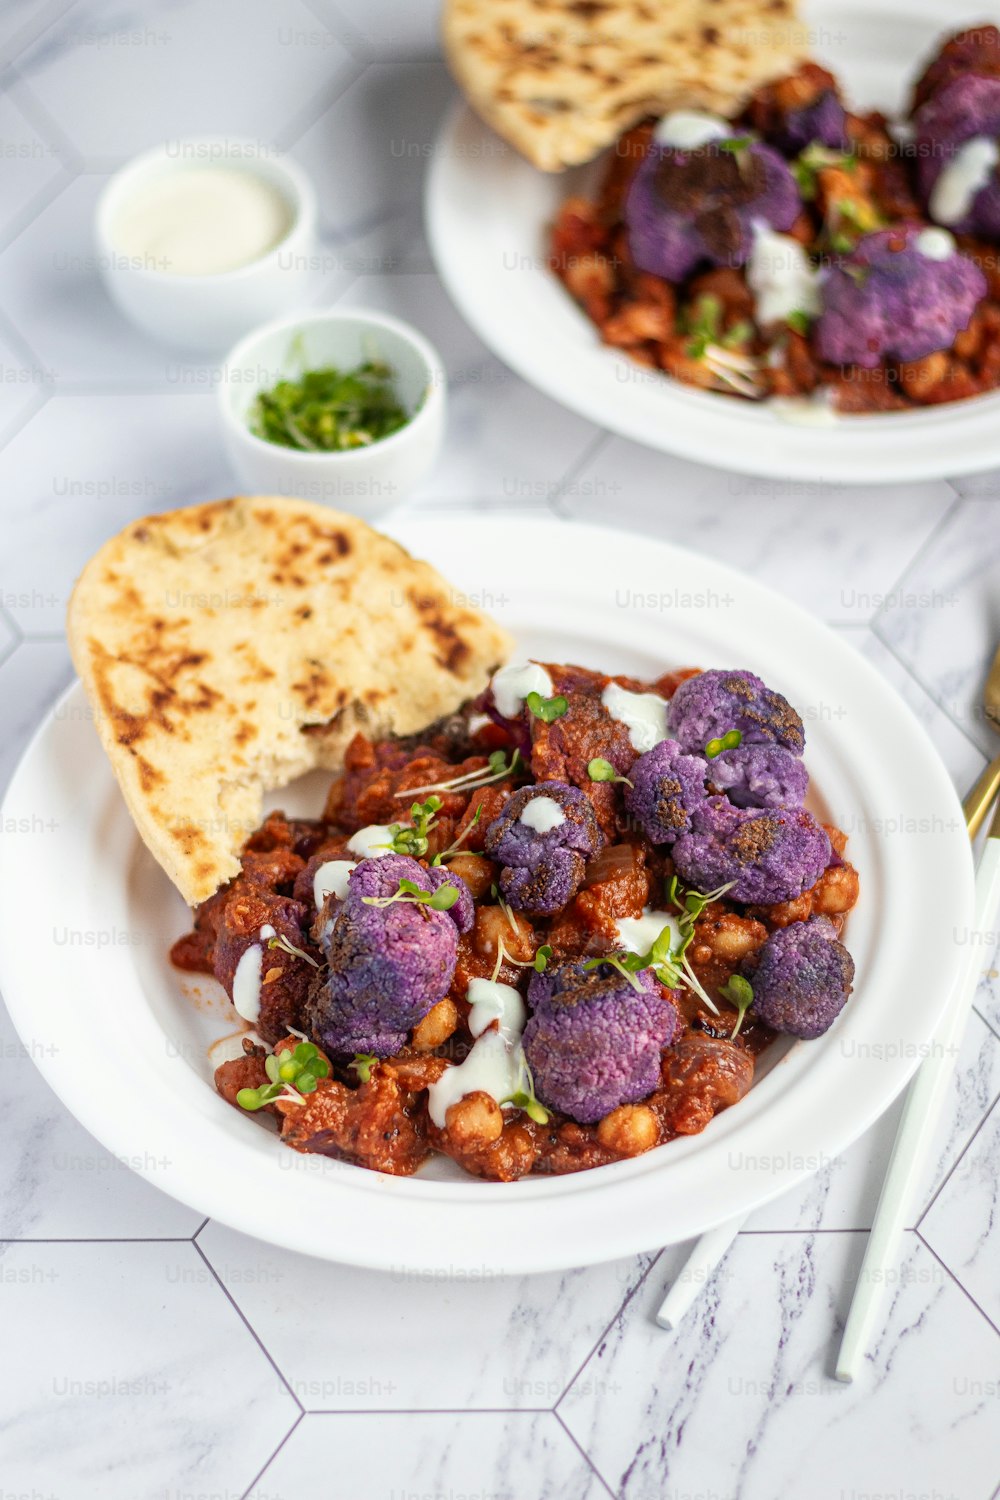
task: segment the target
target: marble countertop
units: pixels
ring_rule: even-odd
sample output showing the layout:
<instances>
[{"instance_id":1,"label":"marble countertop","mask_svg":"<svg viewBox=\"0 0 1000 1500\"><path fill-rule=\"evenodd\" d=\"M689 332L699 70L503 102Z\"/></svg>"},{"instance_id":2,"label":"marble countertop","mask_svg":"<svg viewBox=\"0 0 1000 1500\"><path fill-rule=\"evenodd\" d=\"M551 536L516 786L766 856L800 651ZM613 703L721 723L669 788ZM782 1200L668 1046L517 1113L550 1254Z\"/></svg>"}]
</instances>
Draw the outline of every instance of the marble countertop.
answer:
<instances>
[{"instance_id":1,"label":"marble countertop","mask_svg":"<svg viewBox=\"0 0 1000 1500\"><path fill-rule=\"evenodd\" d=\"M560 1275L472 1283L385 1275L312 1262L238 1235L170 1200L101 1149L53 1097L4 1016L0 1016L0 1282L4 1291L0 1500L597 1500L989 1500L1000 1479L1000 990L998 953L984 946L980 987L877 1343L853 1387L832 1380L833 1356L898 1116L898 1106L801 1188L755 1214L677 1332L658 1331L651 1316L686 1247ZM463 323L434 275L419 222L422 177L450 88L438 55L433 0L7 0L0 10L0 612L1 784L48 706L72 678L61 626L71 580L100 541L140 513L231 493L214 407L218 368L169 355L128 328L103 295L90 247L93 204L109 172L132 153L167 138L209 132L260 137L287 151L312 174L321 195L324 267L316 299L385 308L420 324L445 355L452 395L447 450L407 509L614 519L629 532L676 538L738 564L806 605L869 659L917 713L963 791L982 766L991 741L976 704L1000 627L1000 475L876 490L767 482L663 457L611 436L538 395L499 364Z\"/></svg>"}]
</instances>

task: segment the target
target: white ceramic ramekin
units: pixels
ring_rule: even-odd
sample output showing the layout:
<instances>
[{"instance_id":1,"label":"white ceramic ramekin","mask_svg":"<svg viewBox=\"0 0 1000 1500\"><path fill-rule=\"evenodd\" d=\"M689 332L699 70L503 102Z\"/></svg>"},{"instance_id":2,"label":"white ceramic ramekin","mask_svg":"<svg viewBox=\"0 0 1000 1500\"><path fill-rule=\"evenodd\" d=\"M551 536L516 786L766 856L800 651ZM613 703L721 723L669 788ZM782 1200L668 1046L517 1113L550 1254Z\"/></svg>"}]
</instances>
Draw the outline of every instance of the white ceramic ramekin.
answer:
<instances>
[{"instance_id":1,"label":"white ceramic ramekin","mask_svg":"<svg viewBox=\"0 0 1000 1500\"><path fill-rule=\"evenodd\" d=\"M446 376L437 351L416 329L396 318L370 309L312 311L273 322L249 334L228 354L219 391L223 436L230 461L245 492L286 494L334 506L367 519L376 518L404 498L432 468L443 438L446 406ZM248 419L257 393L305 370L332 365L347 372L372 357L389 364L401 403L412 415L404 428L369 446L340 452L306 452L276 445L253 434Z\"/></svg>"},{"instance_id":2,"label":"white ceramic ramekin","mask_svg":"<svg viewBox=\"0 0 1000 1500\"><path fill-rule=\"evenodd\" d=\"M97 204L95 228L99 268L111 297L132 322L159 341L182 348L219 353L256 324L300 305L307 297L316 272L316 198L310 181L295 164L258 142L215 137L170 141L134 158L110 178ZM249 171L281 191L291 210L291 224L285 236L268 253L236 269L207 275L181 275L123 253L114 240L115 223L124 204L140 188L158 177L197 167L213 166Z\"/></svg>"}]
</instances>

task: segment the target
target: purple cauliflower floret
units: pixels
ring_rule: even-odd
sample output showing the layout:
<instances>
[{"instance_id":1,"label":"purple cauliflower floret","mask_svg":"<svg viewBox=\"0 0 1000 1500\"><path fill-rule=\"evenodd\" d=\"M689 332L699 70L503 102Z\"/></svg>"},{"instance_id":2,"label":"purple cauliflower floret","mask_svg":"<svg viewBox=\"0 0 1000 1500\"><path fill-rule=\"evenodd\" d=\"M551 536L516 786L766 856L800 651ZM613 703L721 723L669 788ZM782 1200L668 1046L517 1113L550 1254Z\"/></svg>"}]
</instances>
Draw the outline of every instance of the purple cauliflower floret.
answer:
<instances>
[{"instance_id":1,"label":"purple cauliflower floret","mask_svg":"<svg viewBox=\"0 0 1000 1500\"><path fill-rule=\"evenodd\" d=\"M779 148L791 155L796 155L816 142L831 150L846 151L850 145L846 127L846 111L833 88L825 91L809 105L786 113L781 130L770 135Z\"/></svg>"},{"instance_id":2,"label":"purple cauliflower floret","mask_svg":"<svg viewBox=\"0 0 1000 1500\"><path fill-rule=\"evenodd\" d=\"M325 926L321 942L329 964L329 977L312 991L309 1004L309 1031L324 1049L338 1053L367 1052L386 1057L400 1050L409 1032L448 991L456 965L458 936L472 929L474 905L466 885L443 868L426 868L405 855L363 859L349 877L347 893L334 922ZM423 891L432 892L446 884L458 889L458 900L445 912L405 900L382 906L368 904L365 898L386 898L397 893L401 879L411 881Z\"/></svg>"},{"instance_id":3,"label":"purple cauliflower floret","mask_svg":"<svg viewBox=\"0 0 1000 1500\"><path fill-rule=\"evenodd\" d=\"M790 228L803 207L796 182L786 162L776 150L758 141L723 151L715 141L690 151L653 143L636 172L625 198L624 215L632 259L638 268L674 282L682 281L699 263L732 266L744 265L752 253L755 224L761 222L781 232Z\"/></svg>"},{"instance_id":4,"label":"purple cauliflower floret","mask_svg":"<svg viewBox=\"0 0 1000 1500\"><path fill-rule=\"evenodd\" d=\"M735 805L742 808L798 808L802 806L808 786L809 777L803 760L782 746L749 743L724 751L709 761L707 770L708 780Z\"/></svg>"},{"instance_id":5,"label":"purple cauliflower floret","mask_svg":"<svg viewBox=\"0 0 1000 1500\"><path fill-rule=\"evenodd\" d=\"M956 157L976 137L995 142L1000 135L1000 77L963 74L947 83L916 112L915 119L918 181L923 202L930 217L959 233L1000 237L1000 173L995 152L979 157L982 180L970 196L960 191L955 196L949 189L949 178L954 181Z\"/></svg>"},{"instance_id":6,"label":"purple cauliflower floret","mask_svg":"<svg viewBox=\"0 0 1000 1500\"><path fill-rule=\"evenodd\" d=\"M538 1096L544 1104L584 1124L598 1121L620 1105L637 1102L650 1094L660 1081L661 1050L672 1043L683 1028L675 1003L647 969L634 976L639 990L608 964L589 971L581 963L572 963L531 976L527 1000L533 1012L524 1032L523 1045Z\"/></svg>"},{"instance_id":7,"label":"purple cauliflower floret","mask_svg":"<svg viewBox=\"0 0 1000 1500\"><path fill-rule=\"evenodd\" d=\"M686 752L703 755L708 744L732 731L739 731L742 744L779 744L797 756L803 753L805 737L801 718L784 697L766 686L759 677L746 670L708 670L681 682L670 702L668 710L668 729Z\"/></svg>"},{"instance_id":8,"label":"purple cauliflower floret","mask_svg":"<svg viewBox=\"0 0 1000 1500\"><path fill-rule=\"evenodd\" d=\"M500 892L513 908L536 915L550 915L560 910L574 896L582 881L587 858L598 852L605 840L586 792L562 782L550 781L521 788L506 801L502 813L487 829L484 840L486 852L503 866L499 880Z\"/></svg>"},{"instance_id":9,"label":"purple cauliflower floret","mask_svg":"<svg viewBox=\"0 0 1000 1500\"><path fill-rule=\"evenodd\" d=\"M843 1008L851 992L855 965L849 951L837 940L833 924L825 917L814 917L805 922L796 922L773 932L756 955L742 964L742 973L753 985L753 1013L773 1030L812 1040L827 1031Z\"/></svg>"},{"instance_id":10,"label":"purple cauliflower floret","mask_svg":"<svg viewBox=\"0 0 1000 1500\"><path fill-rule=\"evenodd\" d=\"M983 271L953 245L944 259L938 258L943 232L911 224L864 235L848 258L831 270L823 289L823 310L813 329L818 355L827 362L873 368L886 358L908 362L951 347L957 335L967 328L979 301L986 295L987 283ZM932 255L920 246L935 246Z\"/></svg>"},{"instance_id":11,"label":"purple cauliflower floret","mask_svg":"<svg viewBox=\"0 0 1000 1500\"><path fill-rule=\"evenodd\" d=\"M706 800L706 764L703 759L685 753L676 740L665 739L637 759L628 772L633 786L625 788L624 799L626 806L652 843L671 844L683 832L690 831L692 811Z\"/></svg>"},{"instance_id":12,"label":"purple cauliflower floret","mask_svg":"<svg viewBox=\"0 0 1000 1500\"><path fill-rule=\"evenodd\" d=\"M723 797L711 798L692 817L692 831L677 838L672 851L675 867L686 884L706 893L731 884L728 896L736 902L766 905L793 899L814 885L831 861L832 847L828 836L808 812L800 809L764 809L735 807Z\"/></svg>"}]
</instances>

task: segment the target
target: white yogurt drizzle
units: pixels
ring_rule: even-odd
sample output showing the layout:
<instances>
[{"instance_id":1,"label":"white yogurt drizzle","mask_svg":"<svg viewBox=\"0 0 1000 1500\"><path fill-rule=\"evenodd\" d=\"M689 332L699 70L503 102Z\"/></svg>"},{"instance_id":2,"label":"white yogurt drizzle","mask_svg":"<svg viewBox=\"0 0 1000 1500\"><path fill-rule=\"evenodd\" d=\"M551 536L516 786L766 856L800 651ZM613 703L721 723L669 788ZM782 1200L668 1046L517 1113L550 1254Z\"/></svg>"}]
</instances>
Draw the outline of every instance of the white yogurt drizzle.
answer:
<instances>
[{"instance_id":1,"label":"white yogurt drizzle","mask_svg":"<svg viewBox=\"0 0 1000 1500\"><path fill-rule=\"evenodd\" d=\"M754 243L747 269L747 281L755 296L755 314L757 323L762 327L775 322L786 321L792 313L801 312L812 318L819 314L822 305L817 271L811 264L802 246L791 236L775 232L762 222L754 225Z\"/></svg>"},{"instance_id":2,"label":"white yogurt drizzle","mask_svg":"<svg viewBox=\"0 0 1000 1500\"><path fill-rule=\"evenodd\" d=\"M516 988L501 982L477 977L470 982L467 989L467 998L471 1006L468 1023L472 1035L477 1038L482 1035L494 1020L499 1021L499 1031L513 1042L519 1041L526 1019L526 1011L524 1001Z\"/></svg>"},{"instance_id":3,"label":"white yogurt drizzle","mask_svg":"<svg viewBox=\"0 0 1000 1500\"><path fill-rule=\"evenodd\" d=\"M530 800L521 813L518 821L536 832L544 834L564 824L566 820L564 813L555 799L544 794Z\"/></svg>"},{"instance_id":4,"label":"white yogurt drizzle","mask_svg":"<svg viewBox=\"0 0 1000 1500\"><path fill-rule=\"evenodd\" d=\"M467 722L467 727L469 734L476 734L482 729L493 723L493 721L488 714L478 712L469 715Z\"/></svg>"},{"instance_id":5,"label":"white yogurt drizzle","mask_svg":"<svg viewBox=\"0 0 1000 1500\"><path fill-rule=\"evenodd\" d=\"M956 224L968 214L978 193L986 186L1000 158L1000 147L994 138L978 135L964 143L944 168L936 180L929 199L929 215L939 223L949 226Z\"/></svg>"},{"instance_id":6,"label":"white yogurt drizzle","mask_svg":"<svg viewBox=\"0 0 1000 1500\"><path fill-rule=\"evenodd\" d=\"M676 110L663 117L654 128L653 137L658 144L680 150L695 150L715 140L726 138L732 134L732 129L720 118L704 112L689 110Z\"/></svg>"},{"instance_id":7,"label":"white yogurt drizzle","mask_svg":"<svg viewBox=\"0 0 1000 1500\"><path fill-rule=\"evenodd\" d=\"M496 1030L489 1029L480 1036L462 1063L448 1068L428 1090L428 1114L438 1128L445 1128L448 1108L472 1092L483 1091L499 1103L517 1091L523 1068L523 1052L519 1042L511 1045L510 1040Z\"/></svg>"},{"instance_id":8,"label":"white yogurt drizzle","mask_svg":"<svg viewBox=\"0 0 1000 1500\"><path fill-rule=\"evenodd\" d=\"M956 241L949 231L939 228L926 228L916 235L913 241L913 246L922 256L933 261L942 262L949 260L956 250Z\"/></svg>"},{"instance_id":9,"label":"white yogurt drizzle","mask_svg":"<svg viewBox=\"0 0 1000 1500\"><path fill-rule=\"evenodd\" d=\"M313 886L314 902L317 909L321 907L325 898L331 894L341 901L346 898L349 875L357 866L356 862L345 860L334 860L323 863L315 872Z\"/></svg>"},{"instance_id":10,"label":"white yogurt drizzle","mask_svg":"<svg viewBox=\"0 0 1000 1500\"><path fill-rule=\"evenodd\" d=\"M676 948L681 940L676 914L645 908L639 918L620 918L616 923L620 946L629 952L643 954L648 953L664 928L669 926L672 934L671 947Z\"/></svg>"},{"instance_id":11,"label":"white yogurt drizzle","mask_svg":"<svg viewBox=\"0 0 1000 1500\"><path fill-rule=\"evenodd\" d=\"M390 853L394 834L392 829L385 825L369 825L355 832L347 842L347 848L361 858L380 858Z\"/></svg>"},{"instance_id":12,"label":"white yogurt drizzle","mask_svg":"<svg viewBox=\"0 0 1000 1500\"><path fill-rule=\"evenodd\" d=\"M611 717L627 726L631 746L640 753L648 751L667 737L666 719L667 705L663 698L653 693L634 693L611 681L603 691L601 701Z\"/></svg>"},{"instance_id":13,"label":"white yogurt drizzle","mask_svg":"<svg viewBox=\"0 0 1000 1500\"><path fill-rule=\"evenodd\" d=\"M553 696L553 685L551 679L543 667L534 662L510 664L498 670L491 681L494 702L499 713L505 718L513 718L517 716L526 697L533 692L538 692L543 698Z\"/></svg>"},{"instance_id":14,"label":"white yogurt drizzle","mask_svg":"<svg viewBox=\"0 0 1000 1500\"><path fill-rule=\"evenodd\" d=\"M234 973L232 989L232 1003L238 1014L253 1026L259 1020L263 953L262 943L277 935L272 925L266 924L259 929L258 941L249 946L240 957Z\"/></svg>"}]
</instances>

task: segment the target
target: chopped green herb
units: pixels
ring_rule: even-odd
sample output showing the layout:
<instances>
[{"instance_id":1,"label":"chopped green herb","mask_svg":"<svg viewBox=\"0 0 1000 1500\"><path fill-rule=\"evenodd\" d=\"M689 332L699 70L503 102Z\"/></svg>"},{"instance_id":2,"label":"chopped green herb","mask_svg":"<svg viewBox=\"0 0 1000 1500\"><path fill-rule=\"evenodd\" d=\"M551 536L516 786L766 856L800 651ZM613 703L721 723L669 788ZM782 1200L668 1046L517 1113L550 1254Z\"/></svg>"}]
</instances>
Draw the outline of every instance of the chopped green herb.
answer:
<instances>
[{"instance_id":1,"label":"chopped green herb","mask_svg":"<svg viewBox=\"0 0 1000 1500\"><path fill-rule=\"evenodd\" d=\"M720 995L731 1002L736 1008L738 1013L737 1020L730 1038L735 1038L740 1029L747 1010L753 1002L754 996L752 987L749 981L741 975L734 974L719 990Z\"/></svg>"},{"instance_id":2,"label":"chopped green herb","mask_svg":"<svg viewBox=\"0 0 1000 1500\"><path fill-rule=\"evenodd\" d=\"M371 359L346 372L329 365L301 373L297 379L282 379L271 390L259 392L249 412L249 426L254 435L273 444L302 451L329 452L355 449L376 443L402 428L410 420L392 384L393 369L382 361Z\"/></svg>"},{"instance_id":3,"label":"chopped green herb","mask_svg":"<svg viewBox=\"0 0 1000 1500\"><path fill-rule=\"evenodd\" d=\"M563 696L559 695L545 699L537 692L531 692L526 695L525 703L532 715L547 723L551 723L565 715L568 709L568 700Z\"/></svg>"},{"instance_id":4,"label":"chopped green herb","mask_svg":"<svg viewBox=\"0 0 1000 1500\"><path fill-rule=\"evenodd\" d=\"M236 1095L237 1104L246 1111L254 1112L277 1099L285 1098L302 1103L304 1096L315 1091L319 1080L328 1077L331 1067L313 1043L303 1042L293 1048L284 1048L266 1057L264 1063L269 1083L258 1088L243 1088Z\"/></svg>"}]
</instances>

